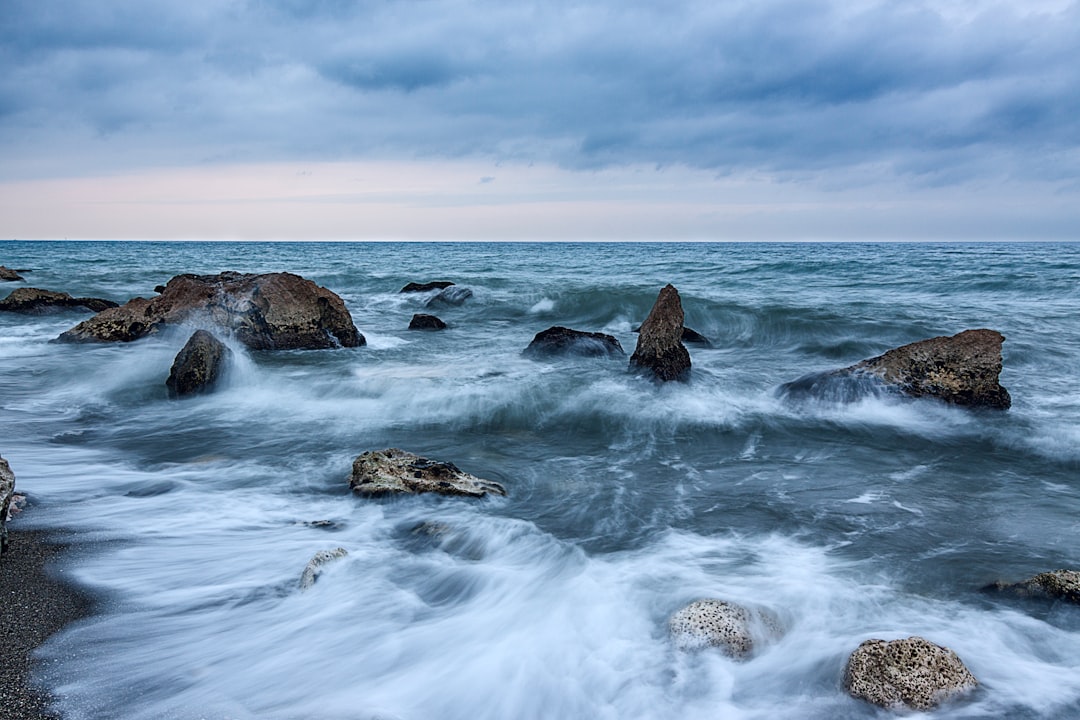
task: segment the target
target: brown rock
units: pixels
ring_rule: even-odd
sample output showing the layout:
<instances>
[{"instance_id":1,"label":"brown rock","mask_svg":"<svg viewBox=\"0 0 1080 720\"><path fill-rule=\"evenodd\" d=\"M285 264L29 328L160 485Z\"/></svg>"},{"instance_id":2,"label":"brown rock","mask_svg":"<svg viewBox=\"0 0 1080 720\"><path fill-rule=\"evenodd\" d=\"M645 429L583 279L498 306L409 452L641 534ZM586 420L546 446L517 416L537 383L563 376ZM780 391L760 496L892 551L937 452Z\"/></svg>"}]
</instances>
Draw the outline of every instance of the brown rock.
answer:
<instances>
[{"instance_id":1,"label":"brown rock","mask_svg":"<svg viewBox=\"0 0 1080 720\"><path fill-rule=\"evenodd\" d=\"M473 497L481 497L489 494L506 495L505 489L499 484L464 473L451 463L432 460L400 449L391 448L386 450L365 452L354 460L350 488L357 494L369 496L392 494L408 494L429 493Z\"/></svg>"},{"instance_id":2,"label":"brown rock","mask_svg":"<svg viewBox=\"0 0 1080 720\"><path fill-rule=\"evenodd\" d=\"M899 709L930 710L942 702L974 689L979 684L952 649L939 646L920 637L890 641L875 639L864 641L850 656L845 670L844 685L849 695L886 708Z\"/></svg>"},{"instance_id":3,"label":"brown rock","mask_svg":"<svg viewBox=\"0 0 1080 720\"><path fill-rule=\"evenodd\" d=\"M559 326L555 326L536 334L523 353L526 357L548 357L558 355L577 355L594 357L625 356L625 352L617 339L611 335L595 332L585 332Z\"/></svg>"},{"instance_id":4,"label":"brown rock","mask_svg":"<svg viewBox=\"0 0 1080 720\"><path fill-rule=\"evenodd\" d=\"M67 293L50 291L36 288L25 287L16 289L0 302L0 311L12 312L28 314L38 314L48 312L55 309L72 308L82 308L96 312L117 307L118 303L107 300L95 298L75 298Z\"/></svg>"},{"instance_id":5,"label":"brown rock","mask_svg":"<svg viewBox=\"0 0 1080 720\"><path fill-rule=\"evenodd\" d=\"M689 353L681 342L684 316L678 291L669 284L661 290L649 315L641 326L636 348L630 360L630 368L650 372L660 381L687 380L691 365Z\"/></svg>"},{"instance_id":6,"label":"brown rock","mask_svg":"<svg viewBox=\"0 0 1080 720\"><path fill-rule=\"evenodd\" d=\"M178 397L207 392L211 390L220 378L231 352L218 338L204 330L197 330L176 356L166 383L171 397Z\"/></svg>"},{"instance_id":7,"label":"brown rock","mask_svg":"<svg viewBox=\"0 0 1080 720\"><path fill-rule=\"evenodd\" d=\"M1006 592L1023 597L1039 598L1055 600L1061 600L1080 605L1080 571L1061 569L1057 570L1041 573L1019 583L996 583L987 589Z\"/></svg>"},{"instance_id":8,"label":"brown rock","mask_svg":"<svg viewBox=\"0 0 1080 720\"><path fill-rule=\"evenodd\" d=\"M0 281L21 281L25 279L15 271L0 264Z\"/></svg>"},{"instance_id":9,"label":"brown rock","mask_svg":"<svg viewBox=\"0 0 1080 720\"><path fill-rule=\"evenodd\" d=\"M174 277L162 290L161 294L150 300L136 298L123 306L103 311L59 336L61 341L76 342L132 341L158 331L164 325L182 324L191 321L217 326L234 334L237 339L248 347L256 350L333 348L337 346L354 347L365 344L364 338L357 330L341 298L311 281L290 273L275 273L258 275L225 272L215 276L182 275Z\"/></svg>"}]
</instances>

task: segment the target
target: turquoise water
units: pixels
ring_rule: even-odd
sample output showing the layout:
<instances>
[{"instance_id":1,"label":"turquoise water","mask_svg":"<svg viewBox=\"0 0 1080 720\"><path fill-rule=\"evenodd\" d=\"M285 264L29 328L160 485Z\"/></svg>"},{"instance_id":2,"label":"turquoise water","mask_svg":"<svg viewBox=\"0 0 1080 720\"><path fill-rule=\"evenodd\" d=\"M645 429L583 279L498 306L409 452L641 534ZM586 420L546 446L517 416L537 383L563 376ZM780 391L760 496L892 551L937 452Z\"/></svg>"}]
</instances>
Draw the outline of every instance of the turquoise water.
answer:
<instances>
[{"instance_id":1,"label":"turquoise water","mask_svg":"<svg viewBox=\"0 0 1080 720\"><path fill-rule=\"evenodd\" d=\"M974 697L936 712L937 717L1074 718L1080 711L1080 609L1012 601L978 592L987 583L1080 564L1075 540L1080 522L1080 316L1077 312L1080 244L417 244L69 243L0 242L0 264L29 269L27 285L123 301L183 273L295 271L341 294L369 345L355 349L254 354L233 343L234 361L220 393L182 402L169 401L163 380L189 329L122 345L66 345L49 342L88 314L0 317L0 447L34 504L21 526L65 529L76 548L65 571L102 597L101 613L57 636L42 650L42 677L69 718L872 718L881 712L845 695L839 682L846 657L864 638L921 635L955 650L982 683ZM929 402L870 397L849 404L786 400L777 388L807 373L841 367L915 340L987 326L1005 334L1003 381L1015 403L1006 413L974 413ZM687 325L711 338L712 348L691 346L692 381L661 387L628 373L625 359L527 360L520 355L535 333L555 324L612 334L632 353L636 328L668 281L680 289ZM510 496L475 502L427 497L370 501L350 496L347 480L353 456L396 446L444 460L506 486ZM686 602L712 596L773 610L787 633L747 662L675 652L666 638L666 618ZM396 293L407 281L452 280L475 291L465 306L436 311L452 327L438 334L405 330L425 298ZM305 593L296 586L313 553L341 546L350 552ZM447 526L440 536L412 532L424 521Z\"/></svg>"}]
</instances>

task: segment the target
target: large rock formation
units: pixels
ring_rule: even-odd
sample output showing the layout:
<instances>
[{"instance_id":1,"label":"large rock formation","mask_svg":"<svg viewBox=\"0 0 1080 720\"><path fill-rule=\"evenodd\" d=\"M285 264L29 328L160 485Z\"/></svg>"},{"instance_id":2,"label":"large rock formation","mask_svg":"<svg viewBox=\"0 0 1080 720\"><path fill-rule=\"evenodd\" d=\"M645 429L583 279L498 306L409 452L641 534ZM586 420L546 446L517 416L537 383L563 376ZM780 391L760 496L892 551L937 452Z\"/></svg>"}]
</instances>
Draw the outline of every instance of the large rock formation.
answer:
<instances>
[{"instance_id":1,"label":"large rock formation","mask_svg":"<svg viewBox=\"0 0 1080 720\"><path fill-rule=\"evenodd\" d=\"M1057 570L1041 573L1019 583L1006 583L1000 582L990 586L986 589L1004 592L1021 597L1060 600L1080 605L1080 571L1061 569Z\"/></svg>"},{"instance_id":2,"label":"large rock formation","mask_svg":"<svg viewBox=\"0 0 1080 720\"><path fill-rule=\"evenodd\" d=\"M622 346L615 337L603 333L579 331L559 326L554 326L535 335L534 338L523 352L526 357L538 358L559 355L577 355L595 357L626 356Z\"/></svg>"},{"instance_id":3,"label":"large rock formation","mask_svg":"<svg viewBox=\"0 0 1080 720\"><path fill-rule=\"evenodd\" d=\"M136 298L121 307L106 310L62 334L59 340L71 342L128 342L156 332L163 326L194 322L216 326L233 333L238 340L248 347L256 350L333 348L337 346L354 347L365 344L341 298L329 290L292 273L250 274L226 272L214 276L177 275L163 287L159 296L152 299Z\"/></svg>"},{"instance_id":4,"label":"large rock formation","mask_svg":"<svg viewBox=\"0 0 1080 720\"><path fill-rule=\"evenodd\" d=\"M371 496L390 494L408 494L429 493L473 497L481 497L489 494L506 495L505 489L499 484L464 473L451 463L432 460L400 449L392 448L387 450L365 452L354 460L350 484L351 489L357 494Z\"/></svg>"},{"instance_id":5,"label":"large rock formation","mask_svg":"<svg viewBox=\"0 0 1080 720\"><path fill-rule=\"evenodd\" d=\"M15 271L0 264L0 281L21 281L25 279Z\"/></svg>"},{"instance_id":6,"label":"large rock formation","mask_svg":"<svg viewBox=\"0 0 1080 720\"><path fill-rule=\"evenodd\" d=\"M974 689L979 683L951 649L936 645L920 637L910 637L892 641L873 639L863 642L850 656L844 673L844 687L850 695L886 708L899 709L930 710L945 701Z\"/></svg>"},{"instance_id":7,"label":"large rock formation","mask_svg":"<svg viewBox=\"0 0 1080 720\"><path fill-rule=\"evenodd\" d=\"M422 283L410 282L399 291L399 293L412 293L427 292L435 289L441 290L454 285L454 283L449 281L430 281L432 282Z\"/></svg>"},{"instance_id":8,"label":"large rock formation","mask_svg":"<svg viewBox=\"0 0 1080 720\"><path fill-rule=\"evenodd\" d=\"M425 330L434 331L446 329L447 327L446 323L434 315L417 313L413 315L408 328L410 330Z\"/></svg>"},{"instance_id":9,"label":"large rock formation","mask_svg":"<svg viewBox=\"0 0 1080 720\"><path fill-rule=\"evenodd\" d=\"M56 309L81 308L97 312L112 308L118 307L118 303L112 301L96 298L76 298L67 293L51 291L28 287L14 289L7 297L0 301L0 311L30 314L42 314Z\"/></svg>"},{"instance_id":10,"label":"large rock formation","mask_svg":"<svg viewBox=\"0 0 1080 720\"><path fill-rule=\"evenodd\" d=\"M462 305L465 301L473 296L472 290L461 286L451 285L442 290L426 303L426 307L433 308L457 306Z\"/></svg>"},{"instance_id":11,"label":"large rock formation","mask_svg":"<svg viewBox=\"0 0 1080 720\"><path fill-rule=\"evenodd\" d=\"M308 563L301 575L299 583L301 591L311 588L317 580L324 570L325 566L348 555L347 549L339 547L332 550L325 550L317 552Z\"/></svg>"},{"instance_id":12,"label":"large rock formation","mask_svg":"<svg viewBox=\"0 0 1080 720\"><path fill-rule=\"evenodd\" d=\"M14 491L15 477L7 461L0 457L0 552L6 551L8 546L8 540L6 524Z\"/></svg>"},{"instance_id":13,"label":"large rock formation","mask_svg":"<svg viewBox=\"0 0 1080 720\"><path fill-rule=\"evenodd\" d=\"M736 659L746 659L763 642L777 638L781 633L779 621L769 613L716 599L697 600L670 616L668 626L670 635L676 647L681 650L696 650L713 647Z\"/></svg>"},{"instance_id":14,"label":"large rock formation","mask_svg":"<svg viewBox=\"0 0 1080 720\"><path fill-rule=\"evenodd\" d=\"M641 326L636 348L630 359L630 368L649 372L661 381L684 380L688 378L691 366L689 353L681 342L684 316L678 291L669 284L661 290L649 315Z\"/></svg>"},{"instance_id":15,"label":"large rock formation","mask_svg":"<svg viewBox=\"0 0 1080 720\"><path fill-rule=\"evenodd\" d=\"M220 378L231 354L230 350L217 338L206 330L198 330L191 337L175 358L166 383L171 397L178 397L211 391Z\"/></svg>"}]
</instances>

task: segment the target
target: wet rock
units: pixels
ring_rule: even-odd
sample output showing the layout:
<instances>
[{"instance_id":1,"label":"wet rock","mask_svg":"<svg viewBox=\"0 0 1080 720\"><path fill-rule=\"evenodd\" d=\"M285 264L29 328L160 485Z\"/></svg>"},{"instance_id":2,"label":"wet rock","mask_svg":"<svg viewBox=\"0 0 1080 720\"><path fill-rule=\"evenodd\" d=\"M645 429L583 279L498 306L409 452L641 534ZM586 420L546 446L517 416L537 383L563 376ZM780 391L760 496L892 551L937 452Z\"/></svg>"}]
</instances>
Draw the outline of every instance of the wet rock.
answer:
<instances>
[{"instance_id":1,"label":"wet rock","mask_svg":"<svg viewBox=\"0 0 1080 720\"><path fill-rule=\"evenodd\" d=\"M209 392L219 380L232 352L217 338L206 330L198 330L191 337L175 358L166 383L171 397L178 397Z\"/></svg>"},{"instance_id":2,"label":"wet rock","mask_svg":"<svg viewBox=\"0 0 1080 720\"><path fill-rule=\"evenodd\" d=\"M539 358L560 355L576 355L594 357L624 356L625 352L617 339L611 335L595 332L585 332L559 326L554 326L537 334L523 352L526 357Z\"/></svg>"},{"instance_id":3,"label":"wet rock","mask_svg":"<svg viewBox=\"0 0 1080 720\"><path fill-rule=\"evenodd\" d=\"M368 496L399 494L435 493L444 495L482 497L488 494L506 495L506 491L500 484L473 476L463 472L451 463L432 460L400 449L393 448L385 450L365 452L354 460L350 484L351 489L358 494Z\"/></svg>"},{"instance_id":4,"label":"wet rock","mask_svg":"<svg viewBox=\"0 0 1080 720\"><path fill-rule=\"evenodd\" d=\"M8 537L6 525L14 493L15 477L7 461L0 457L0 553L8 551Z\"/></svg>"},{"instance_id":5,"label":"wet rock","mask_svg":"<svg viewBox=\"0 0 1080 720\"><path fill-rule=\"evenodd\" d=\"M707 347L712 347L711 341L706 337L700 333L690 328L684 326L680 339L684 343L698 344ZM631 331L635 333L639 333L641 328L639 326Z\"/></svg>"},{"instance_id":6,"label":"wet rock","mask_svg":"<svg viewBox=\"0 0 1080 720\"><path fill-rule=\"evenodd\" d=\"M444 289L425 303L430 308L460 306L468 299L473 296L472 290L468 288L453 285Z\"/></svg>"},{"instance_id":7,"label":"wet rock","mask_svg":"<svg viewBox=\"0 0 1080 720\"><path fill-rule=\"evenodd\" d=\"M18 272L0 264L0 281L23 281L24 279Z\"/></svg>"},{"instance_id":8,"label":"wet rock","mask_svg":"<svg viewBox=\"0 0 1080 720\"><path fill-rule=\"evenodd\" d=\"M1006 593L1021 597L1054 600L1061 600L1080 605L1080 571L1061 569L1057 570L1041 573L1019 583L1008 583L1000 582L994 584L984 589Z\"/></svg>"},{"instance_id":9,"label":"wet rock","mask_svg":"<svg viewBox=\"0 0 1080 720\"><path fill-rule=\"evenodd\" d=\"M327 565L348 555L348 552L343 548L339 547L332 550L325 550L317 552L308 563L303 572L300 579L299 584L301 591L306 590L313 586Z\"/></svg>"},{"instance_id":10,"label":"wet rock","mask_svg":"<svg viewBox=\"0 0 1080 720\"><path fill-rule=\"evenodd\" d=\"M641 326L636 348L630 359L630 368L651 373L659 381L687 380L691 367L690 355L681 342L684 316L678 291L669 284L661 290L648 317Z\"/></svg>"},{"instance_id":11,"label":"wet rock","mask_svg":"<svg viewBox=\"0 0 1080 720\"><path fill-rule=\"evenodd\" d=\"M433 331L446 329L448 325L439 318L433 315L417 313L413 315L408 328L410 330L428 330Z\"/></svg>"},{"instance_id":12,"label":"wet rock","mask_svg":"<svg viewBox=\"0 0 1080 720\"><path fill-rule=\"evenodd\" d=\"M247 347L258 350L333 348L338 346L353 347L364 345L366 340L357 330L341 298L311 281L291 273L247 274L225 272L215 276L181 275L170 280L159 295L152 299L136 298L119 307L106 310L62 334L58 340L70 342L128 342L156 332L163 326L193 322L219 327L231 333Z\"/></svg>"},{"instance_id":13,"label":"wet rock","mask_svg":"<svg viewBox=\"0 0 1080 720\"><path fill-rule=\"evenodd\" d=\"M96 298L76 298L66 293L26 287L14 290L7 297L0 301L0 311L12 312L28 314L39 314L59 309L81 308L97 312L110 308L118 307L118 303L112 301Z\"/></svg>"},{"instance_id":14,"label":"wet rock","mask_svg":"<svg viewBox=\"0 0 1080 720\"><path fill-rule=\"evenodd\" d=\"M454 283L449 281L430 281L432 282L422 283L410 282L399 291L399 293L415 293L426 292L437 289L441 290L454 285Z\"/></svg>"},{"instance_id":15,"label":"wet rock","mask_svg":"<svg viewBox=\"0 0 1080 720\"><path fill-rule=\"evenodd\" d=\"M669 632L673 642L679 650L690 651L716 647L732 658L746 659L762 644L779 637L781 633L779 621L770 613L715 599L702 599L689 604L672 615L668 623Z\"/></svg>"},{"instance_id":16,"label":"wet rock","mask_svg":"<svg viewBox=\"0 0 1080 720\"><path fill-rule=\"evenodd\" d=\"M920 637L890 641L875 639L865 641L852 653L845 668L844 687L850 695L882 707L897 709L930 710L945 701L973 690L978 683L953 650L935 644Z\"/></svg>"}]
</instances>

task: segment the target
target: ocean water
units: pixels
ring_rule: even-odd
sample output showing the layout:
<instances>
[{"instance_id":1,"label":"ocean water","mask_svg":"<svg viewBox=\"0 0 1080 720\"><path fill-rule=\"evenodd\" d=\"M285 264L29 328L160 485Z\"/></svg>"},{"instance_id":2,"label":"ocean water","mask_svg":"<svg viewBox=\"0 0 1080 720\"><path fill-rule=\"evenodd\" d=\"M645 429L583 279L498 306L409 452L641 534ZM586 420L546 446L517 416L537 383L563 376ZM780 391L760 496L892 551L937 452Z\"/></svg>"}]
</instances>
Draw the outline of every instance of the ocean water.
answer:
<instances>
[{"instance_id":1,"label":"ocean water","mask_svg":"<svg viewBox=\"0 0 1080 720\"><path fill-rule=\"evenodd\" d=\"M100 613L55 636L39 652L39 676L70 719L498 719L881 718L891 714L845 695L841 683L845 659L864 639L920 635L955 650L982 684L972 696L934 712L940 718L1074 718L1080 715L1080 608L1011 599L979 592L988 583L1079 565L1080 495L1080 244L433 244L59 243L0 242L0 264L29 269L28 285L123 301L183 273L293 271L341 294L369 345L355 349L254 353L232 342L234 362L216 394L172 402L163 383L187 328L130 344L69 345L50 342L89 313L0 317L0 449L32 503L19 525L59 530L74 545L63 571L100 597ZM984 326L1005 334L1003 382L1015 401L1008 412L971 412L930 402L873 396L849 403L784 398L778 387L807 373L842 367L908 342ZM679 288L688 325L710 338L714 347L691 346L691 382L659 385L628 373L625 358L533 361L520 356L534 334L555 324L612 334L632 353L636 327L666 282ZM357 498L347 488L352 459L365 450L409 449L506 485L507 498ZM670 613L698 598L721 598L768 610L779 616L786 633L743 663L714 652L682 653L672 646L665 626ZM452 280L475 291L466 305L435 312L452 326L439 334L405 330L425 296L397 294L408 281ZM302 593L298 577L314 553L340 546L349 552Z\"/></svg>"}]
</instances>

